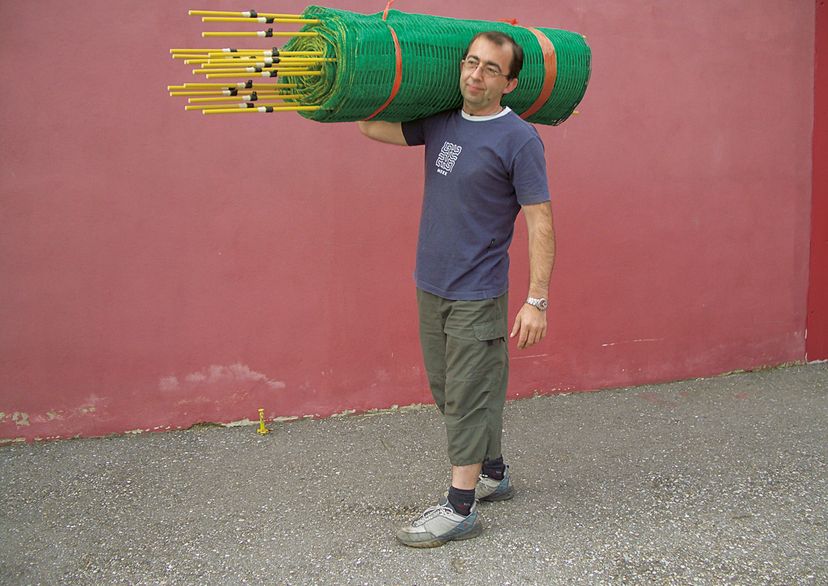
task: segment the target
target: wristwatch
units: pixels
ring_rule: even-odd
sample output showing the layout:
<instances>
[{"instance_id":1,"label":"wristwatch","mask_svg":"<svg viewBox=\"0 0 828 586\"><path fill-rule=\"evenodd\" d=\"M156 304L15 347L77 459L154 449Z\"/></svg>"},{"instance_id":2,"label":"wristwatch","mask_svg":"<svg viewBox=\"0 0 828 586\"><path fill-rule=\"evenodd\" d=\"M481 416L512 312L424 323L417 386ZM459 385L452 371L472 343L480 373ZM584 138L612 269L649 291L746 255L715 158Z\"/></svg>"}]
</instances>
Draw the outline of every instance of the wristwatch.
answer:
<instances>
[{"instance_id":1,"label":"wristwatch","mask_svg":"<svg viewBox=\"0 0 828 586\"><path fill-rule=\"evenodd\" d=\"M545 298L539 298L529 297L526 299L526 303L531 305L541 311L546 311L548 306L548 300Z\"/></svg>"}]
</instances>

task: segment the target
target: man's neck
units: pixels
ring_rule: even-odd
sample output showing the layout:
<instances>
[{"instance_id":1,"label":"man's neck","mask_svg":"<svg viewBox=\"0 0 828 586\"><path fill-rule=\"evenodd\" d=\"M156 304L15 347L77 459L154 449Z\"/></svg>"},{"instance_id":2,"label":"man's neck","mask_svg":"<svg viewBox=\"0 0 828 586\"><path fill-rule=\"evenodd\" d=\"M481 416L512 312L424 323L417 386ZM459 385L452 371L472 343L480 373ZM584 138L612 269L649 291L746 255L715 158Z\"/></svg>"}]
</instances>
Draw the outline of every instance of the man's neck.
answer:
<instances>
[{"instance_id":1,"label":"man's neck","mask_svg":"<svg viewBox=\"0 0 828 586\"><path fill-rule=\"evenodd\" d=\"M509 107L505 106L498 111L492 114L484 115L473 115L468 113L465 109L461 108L460 113L463 119L474 122L478 121L482 122L499 119L505 116L511 111Z\"/></svg>"},{"instance_id":2,"label":"man's neck","mask_svg":"<svg viewBox=\"0 0 828 586\"><path fill-rule=\"evenodd\" d=\"M497 114L503 111L503 106L499 104L493 107L489 108L485 110L475 110L464 103L463 110L467 115L472 116L492 116Z\"/></svg>"}]
</instances>

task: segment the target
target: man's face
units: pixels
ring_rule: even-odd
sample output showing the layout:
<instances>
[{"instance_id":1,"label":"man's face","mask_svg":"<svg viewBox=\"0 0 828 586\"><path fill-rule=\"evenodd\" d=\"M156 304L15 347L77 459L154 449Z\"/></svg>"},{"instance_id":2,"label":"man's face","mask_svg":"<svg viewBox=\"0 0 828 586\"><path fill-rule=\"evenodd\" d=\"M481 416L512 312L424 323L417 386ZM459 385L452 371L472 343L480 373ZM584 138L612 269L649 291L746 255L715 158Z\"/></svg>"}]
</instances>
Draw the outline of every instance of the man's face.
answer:
<instances>
[{"instance_id":1,"label":"man's face","mask_svg":"<svg viewBox=\"0 0 828 586\"><path fill-rule=\"evenodd\" d=\"M512 91L517 86L517 79L509 80L506 76L510 71L510 66L513 55L511 45L507 44L500 46L482 37L475 40L471 46L465 59L461 64L460 83L460 90L464 100L464 109L467 113L480 116L494 114L501 110L500 101L503 95Z\"/></svg>"}]
</instances>

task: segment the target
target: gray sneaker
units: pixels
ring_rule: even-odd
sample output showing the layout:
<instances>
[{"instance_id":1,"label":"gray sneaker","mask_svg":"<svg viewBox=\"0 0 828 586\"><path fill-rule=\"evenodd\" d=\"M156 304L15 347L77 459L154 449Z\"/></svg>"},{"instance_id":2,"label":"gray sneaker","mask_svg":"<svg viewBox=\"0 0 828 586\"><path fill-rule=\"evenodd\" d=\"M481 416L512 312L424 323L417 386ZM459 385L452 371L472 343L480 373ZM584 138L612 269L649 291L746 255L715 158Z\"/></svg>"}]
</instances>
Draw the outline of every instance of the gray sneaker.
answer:
<instances>
[{"instance_id":1,"label":"gray sneaker","mask_svg":"<svg viewBox=\"0 0 828 586\"><path fill-rule=\"evenodd\" d=\"M502 480L496 480L484 474L479 475L479 480L475 488L475 500L492 502L496 501L508 500L513 497L513 489L510 476L509 467L507 466Z\"/></svg>"},{"instance_id":2,"label":"gray sneaker","mask_svg":"<svg viewBox=\"0 0 828 586\"><path fill-rule=\"evenodd\" d=\"M423 548L438 547L452 540L464 540L478 536L483 530L483 525L478 516L476 502L472 505L470 514L466 516L459 515L449 503L447 499L443 499L438 505L428 508L416 519L410 524L400 529L397 533L397 539L402 543L411 547Z\"/></svg>"}]
</instances>

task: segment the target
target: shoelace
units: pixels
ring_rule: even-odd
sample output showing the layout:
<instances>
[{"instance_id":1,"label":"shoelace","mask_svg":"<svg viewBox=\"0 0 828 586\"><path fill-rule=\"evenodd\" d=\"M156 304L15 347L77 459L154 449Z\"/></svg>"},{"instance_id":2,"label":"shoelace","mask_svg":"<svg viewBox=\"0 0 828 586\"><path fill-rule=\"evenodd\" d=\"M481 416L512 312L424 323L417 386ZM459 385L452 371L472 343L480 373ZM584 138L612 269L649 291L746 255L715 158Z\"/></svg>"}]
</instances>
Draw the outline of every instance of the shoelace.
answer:
<instances>
[{"instance_id":1,"label":"shoelace","mask_svg":"<svg viewBox=\"0 0 828 586\"><path fill-rule=\"evenodd\" d=\"M425 520L434 516L438 514L444 513L449 514L455 514L455 512L451 506L447 502L444 504L440 504L430 507L423 512L418 520Z\"/></svg>"}]
</instances>

